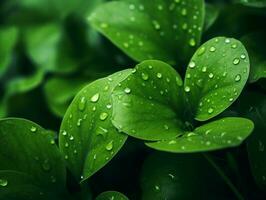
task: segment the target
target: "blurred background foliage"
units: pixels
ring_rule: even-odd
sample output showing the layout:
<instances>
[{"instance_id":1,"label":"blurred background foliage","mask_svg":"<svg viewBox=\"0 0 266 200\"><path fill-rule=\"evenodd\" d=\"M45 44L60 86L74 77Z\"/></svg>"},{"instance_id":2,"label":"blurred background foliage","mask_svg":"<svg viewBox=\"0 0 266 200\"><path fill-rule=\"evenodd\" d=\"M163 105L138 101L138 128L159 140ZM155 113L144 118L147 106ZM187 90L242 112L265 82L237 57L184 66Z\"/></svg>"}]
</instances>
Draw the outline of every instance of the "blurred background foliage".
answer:
<instances>
[{"instance_id":1,"label":"blurred background foliage","mask_svg":"<svg viewBox=\"0 0 266 200\"><path fill-rule=\"evenodd\" d=\"M47 129L58 131L63 116L68 106L78 91L90 82L120 70L135 66L136 62L129 57L91 27L87 19L94 8L108 0L1 0L0 5L0 118L12 116L30 119ZM266 3L247 3L241 0L208 0L206 6L206 12L205 29L203 35L202 42L216 36L224 36L238 38L246 45L251 56L257 59L251 59L251 64L255 63L258 67L258 71L251 71L250 84L246 87L254 94L246 93L236 102L234 107L223 114L229 116L242 114L256 120L256 112L247 112L251 105L247 103L240 103L248 94L250 99L257 95L265 102L266 83L265 79L266 75L265 65L266 61L265 41ZM150 187L146 185L145 178L157 178L148 173L144 176L140 187L138 180L132 178L138 175L142 168L143 161L151 151L133 139L130 139L117 157L99 173L92 177L91 189L97 193L110 189L122 191L133 199L138 199L141 189L146 188L148 199ZM247 166L248 158L245 146L212 154L218 158L218 162L222 165L228 164L226 168L228 174L245 195L251 199L264 199L264 195L256 185L250 174L251 169ZM158 163L157 157L151 156L145 163L143 170L151 173L150 169ZM181 157L175 156L176 161L169 156L159 155L169 161L170 168L177 165ZM156 169L151 169L155 171L168 169L167 165L160 166ZM265 119L258 128L265 131ZM224 195L228 195L226 186L221 186ZM248 143L250 147L256 139L256 134ZM194 162L187 157L187 162L181 168ZM161 181L160 184L166 184L160 177L155 181ZM216 182L211 175L207 179ZM201 182L204 178L200 176L197 180ZM265 107L265 103L257 102L260 104ZM131 159L126 159L130 153ZM229 194L226 199L232 199ZM191 174L187 173L189 177L193 178ZM184 62L176 65L184 65ZM72 189L76 187L72 185Z\"/></svg>"}]
</instances>

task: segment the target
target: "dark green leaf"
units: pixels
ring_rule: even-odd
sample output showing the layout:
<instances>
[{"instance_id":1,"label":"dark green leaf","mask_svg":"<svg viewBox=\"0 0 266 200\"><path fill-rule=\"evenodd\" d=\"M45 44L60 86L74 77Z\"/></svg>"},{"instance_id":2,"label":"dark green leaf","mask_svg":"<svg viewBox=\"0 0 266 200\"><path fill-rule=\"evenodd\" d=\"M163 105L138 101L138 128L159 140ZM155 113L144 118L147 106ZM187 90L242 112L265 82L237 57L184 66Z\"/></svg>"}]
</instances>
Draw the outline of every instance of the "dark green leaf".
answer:
<instances>
[{"instance_id":1,"label":"dark green leaf","mask_svg":"<svg viewBox=\"0 0 266 200\"><path fill-rule=\"evenodd\" d=\"M95 200L129 200L126 196L118 192L114 191L106 191L108 192L104 192L97 196Z\"/></svg>"},{"instance_id":2,"label":"dark green leaf","mask_svg":"<svg viewBox=\"0 0 266 200\"><path fill-rule=\"evenodd\" d=\"M253 93L248 93L242 96L240 103L241 107L240 106L241 113L253 121L255 125L254 133L248 138L247 143L247 149L249 157L251 169L256 182L261 188L266 189L266 95L258 93L252 92Z\"/></svg>"},{"instance_id":3,"label":"dark green leaf","mask_svg":"<svg viewBox=\"0 0 266 200\"><path fill-rule=\"evenodd\" d=\"M266 32L256 32L247 35L241 38L242 43L243 42L247 49L249 53L250 57L250 61L251 65L250 72L249 80L250 82L254 82L260 79L261 78L266 78L266 52L265 50L266 40L265 36Z\"/></svg>"},{"instance_id":4,"label":"dark green leaf","mask_svg":"<svg viewBox=\"0 0 266 200\"><path fill-rule=\"evenodd\" d=\"M204 0L187 0L185 3L180 0L173 1L155 0L157 1L143 0L127 0L125 1L115 1L104 4L94 11L89 19L92 26L103 34L132 58L138 61L142 61L148 59L158 59L173 64L177 61L183 61L188 59L195 50L195 48L200 42L204 19Z\"/></svg>"},{"instance_id":5,"label":"dark green leaf","mask_svg":"<svg viewBox=\"0 0 266 200\"><path fill-rule=\"evenodd\" d=\"M113 124L120 130L134 137L146 140L156 140L172 138L182 133L182 126L181 117L183 114L183 83L178 73L169 65L163 62L154 60L145 61L137 65L130 76L119 84L115 89L112 96L113 102Z\"/></svg>"},{"instance_id":6,"label":"dark green leaf","mask_svg":"<svg viewBox=\"0 0 266 200\"><path fill-rule=\"evenodd\" d=\"M239 3L244 5L247 6L255 7L260 8L266 7L266 1L264 0L233 0L237 3Z\"/></svg>"},{"instance_id":7,"label":"dark green leaf","mask_svg":"<svg viewBox=\"0 0 266 200\"><path fill-rule=\"evenodd\" d=\"M227 188L218 175L204 157L199 154L191 155L176 155L164 153L156 153L153 154L145 160L141 176L142 199L144 200L148 199L157 200L167 199L168 200L186 200L195 199L202 200L211 199L209 200L217 199L221 200L230 199L225 197Z\"/></svg>"},{"instance_id":8,"label":"dark green leaf","mask_svg":"<svg viewBox=\"0 0 266 200\"><path fill-rule=\"evenodd\" d=\"M1 54L0 61L0 79L1 77L10 63L11 61L12 55L12 51L16 43L17 39L17 29L13 27L9 28L7 28L5 29L1 28L0 31L0 56Z\"/></svg>"},{"instance_id":9,"label":"dark green leaf","mask_svg":"<svg viewBox=\"0 0 266 200\"><path fill-rule=\"evenodd\" d=\"M68 166L71 172L73 173L77 180L86 180L110 161L120 149L123 145L127 138L126 134L119 133L113 126L111 122L112 106L110 97L114 87L131 73L131 70L125 70L112 75L106 78L97 80L98 81L93 82L80 91L72 102L65 115L60 130L60 148L64 155Z\"/></svg>"},{"instance_id":10,"label":"dark green leaf","mask_svg":"<svg viewBox=\"0 0 266 200\"><path fill-rule=\"evenodd\" d=\"M249 75L249 58L246 49L239 41L232 38L217 37L210 40L205 43L196 51L189 64L187 69L184 87L190 104L191 110L197 120L204 121L209 119L219 114L227 108L237 99L246 83Z\"/></svg>"},{"instance_id":11,"label":"dark green leaf","mask_svg":"<svg viewBox=\"0 0 266 200\"><path fill-rule=\"evenodd\" d=\"M217 6L215 5L211 5L213 4L206 3L205 6L205 14L206 12L205 16L204 29L205 31L209 29L215 22L219 15L219 10Z\"/></svg>"},{"instance_id":12,"label":"dark green leaf","mask_svg":"<svg viewBox=\"0 0 266 200\"><path fill-rule=\"evenodd\" d=\"M224 118L204 125L197 128L192 132L188 132L181 136L174 139L168 140L164 140L156 142L150 143L145 143L150 147L158 150L177 153L181 153L200 152L216 150L230 147L234 147L240 145L249 135L252 131L254 126L251 120L240 118L234 118Z\"/></svg>"},{"instance_id":13,"label":"dark green leaf","mask_svg":"<svg viewBox=\"0 0 266 200\"><path fill-rule=\"evenodd\" d=\"M42 194L51 193L55 196L62 195L65 189L65 179L66 174L63 160L59 151L55 143L53 135L48 132L36 124L26 120L22 119L9 118L0 120L0 163L1 161L0 171L2 182L0 186L1 191L0 195L15 195L10 193L15 191L19 194L24 195L29 188L31 192L33 192L38 196L42 196ZM37 190L31 190L31 187L35 187ZM8 186L10 182L11 187Z\"/></svg>"},{"instance_id":14,"label":"dark green leaf","mask_svg":"<svg viewBox=\"0 0 266 200\"><path fill-rule=\"evenodd\" d=\"M63 117L67 109L74 97L78 92L80 90L85 86L86 83L87 85L90 81L84 78L59 78L55 77L50 79L46 82L46 83L44 87L46 98L50 108L54 114L60 117Z\"/></svg>"}]
</instances>

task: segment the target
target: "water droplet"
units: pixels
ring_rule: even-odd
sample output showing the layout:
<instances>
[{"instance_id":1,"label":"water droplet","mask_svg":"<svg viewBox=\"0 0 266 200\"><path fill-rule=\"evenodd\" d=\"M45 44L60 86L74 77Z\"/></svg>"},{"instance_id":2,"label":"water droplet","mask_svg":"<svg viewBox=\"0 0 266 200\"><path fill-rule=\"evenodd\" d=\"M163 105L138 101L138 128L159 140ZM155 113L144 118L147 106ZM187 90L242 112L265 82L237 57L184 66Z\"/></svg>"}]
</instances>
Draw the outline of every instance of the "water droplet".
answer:
<instances>
[{"instance_id":1,"label":"water droplet","mask_svg":"<svg viewBox=\"0 0 266 200\"><path fill-rule=\"evenodd\" d=\"M213 108L209 108L208 111L209 115L210 114L214 112L214 109Z\"/></svg>"},{"instance_id":2,"label":"water droplet","mask_svg":"<svg viewBox=\"0 0 266 200\"><path fill-rule=\"evenodd\" d=\"M84 97L82 97L79 103L78 107L80 111L83 111L85 109L86 105L86 98Z\"/></svg>"},{"instance_id":3,"label":"water droplet","mask_svg":"<svg viewBox=\"0 0 266 200\"><path fill-rule=\"evenodd\" d=\"M245 53L244 55L243 53L240 57L241 59L245 59L246 57Z\"/></svg>"},{"instance_id":4,"label":"water droplet","mask_svg":"<svg viewBox=\"0 0 266 200\"><path fill-rule=\"evenodd\" d=\"M234 49L237 48L237 44L232 44L231 47L232 48Z\"/></svg>"},{"instance_id":5,"label":"water droplet","mask_svg":"<svg viewBox=\"0 0 266 200\"><path fill-rule=\"evenodd\" d=\"M194 61L191 61L189 64L189 68L195 68L196 65Z\"/></svg>"},{"instance_id":6,"label":"water droplet","mask_svg":"<svg viewBox=\"0 0 266 200\"><path fill-rule=\"evenodd\" d=\"M46 161L45 159L42 165L42 169L45 171L49 171L51 168L51 164L50 166L49 160L46 159Z\"/></svg>"},{"instance_id":7,"label":"water droplet","mask_svg":"<svg viewBox=\"0 0 266 200\"><path fill-rule=\"evenodd\" d=\"M129 7L130 10L134 10L135 9L135 5L134 4L130 4Z\"/></svg>"},{"instance_id":8,"label":"water droplet","mask_svg":"<svg viewBox=\"0 0 266 200\"><path fill-rule=\"evenodd\" d=\"M233 61L234 66L235 65L238 65L240 62L241 61L237 58L236 57Z\"/></svg>"},{"instance_id":9,"label":"water droplet","mask_svg":"<svg viewBox=\"0 0 266 200\"><path fill-rule=\"evenodd\" d=\"M32 126L30 130L32 131L30 132L36 132L37 130L37 128L33 126Z\"/></svg>"},{"instance_id":10,"label":"water droplet","mask_svg":"<svg viewBox=\"0 0 266 200\"><path fill-rule=\"evenodd\" d=\"M125 88L124 91L126 94L130 94L131 93L131 89L129 88Z\"/></svg>"},{"instance_id":11,"label":"water droplet","mask_svg":"<svg viewBox=\"0 0 266 200\"><path fill-rule=\"evenodd\" d=\"M81 126L82 119L78 119L77 124L78 127Z\"/></svg>"},{"instance_id":12,"label":"water droplet","mask_svg":"<svg viewBox=\"0 0 266 200\"><path fill-rule=\"evenodd\" d=\"M186 91L184 92L190 92L190 87L188 86L186 86L184 90Z\"/></svg>"},{"instance_id":13,"label":"water droplet","mask_svg":"<svg viewBox=\"0 0 266 200\"><path fill-rule=\"evenodd\" d=\"M8 180L4 179L0 179L0 186L5 187L8 185Z\"/></svg>"},{"instance_id":14,"label":"water droplet","mask_svg":"<svg viewBox=\"0 0 266 200\"><path fill-rule=\"evenodd\" d=\"M193 47L196 45L196 42L194 38L191 38L189 41L189 45Z\"/></svg>"},{"instance_id":15,"label":"water droplet","mask_svg":"<svg viewBox=\"0 0 266 200\"><path fill-rule=\"evenodd\" d=\"M90 100L92 101L90 102L96 103L99 99L100 95L101 94L97 93L93 95Z\"/></svg>"},{"instance_id":16,"label":"water droplet","mask_svg":"<svg viewBox=\"0 0 266 200\"><path fill-rule=\"evenodd\" d=\"M201 47L198 51L197 55L200 56L204 54L206 49L204 48L206 47Z\"/></svg>"},{"instance_id":17,"label":"water droplet","mask_svg":"<svg viewBox=\"0 0 266 200\"><path fill-rule=\"evenodd\" d=\"M108 116L108 113L104 112L100 114L100 120L104 121Z\"/></svg>"},{"instance_id":18,"label":"water droplet","mask_svg":"<svg viewBox=\"0 0 266 200\"><path fill-rule=\"evenodd\" d=\"M211 52L215 52L216 50L216 48L212 46L213 47L210 47L209 51Z\"/></svg>"},{"instance_id":19,"label":"water droplet","mask_svg":"<svg viewBox=\"0 0 266 200\"><path fill-rule=\"evenodd\" d=\"M160 189L161 188L157 185L155 185L155 190L159 191Z\"/></svg>"},{"instance_id":20,"label":"water droplet","mask_svg":"<svg viewBox=\"0 0 266 200\"><path fill-rule=\"evenodd\" d=\"M213 73L209 73L209 75L208 75L211 80L214 76L214 74Z\"/></svg>"},{"instance_id":21,"label":"water droplet","mask_svg":"<svg viewBox=\"0 0 266 200\"><path fill-rule=\"evenodd\" d=\"M209 142L208 140L206 143L207 146L210 146L211 144L210 140Z\"/></svg>"},{"instance_id":22,"label":"water droplet","mask_svg":"<svg viewBox=\"0 0 266 200\"><path fill-rule=\"evenodd\" d=\"M207 71L207 67L205 66L202 68L202 72L206 72Z\"/></svg>"},{"instance_id":23,"label":"water droplet","mask_svg":"<svg viewBox=\"0 0 266 200\"><path fill-rule=\"evenodd\" d=\"M235 77L235 81L237 82L241 80L241 75L239 74L238 73Z\"/></svg>"},{"instance_id":24,"label":"water droplet","mask_svg":"<svg viewBox=\"0 0 266 200\"><path fill-rule=\"evenodd\" d=\"M165 124L164 127L164 129L168 130L169 128L169 126Z\"/></svg>"},{"instance_id":25,"label":"water droplet","mask_svg":"<svg viewBox=\"0 0 266 200\"><path fill-rule=\"evenodd\" d=\"M229 44L231 41L229 38L226 38L225 41L225 43Z\"/></svg>"},{"instance_id":26,"label":"water droplet","mask_svg":"<svg viewBox=\"0 0 266 200\"><path fill-rule=\"evenodd\" d=\"M146 81L146 80L150 79L149 78L148 74L144 73L141 73L141 75L142 79Z\"/></svg>"},{"instance_id":27,"label":"water droplet","mask_svg":"<svg viewBox=\"0 0 266 200\"><path fill-rule=\"evenodd\" d=\"M161 73L157 73L157 78L160 78L158 79L162 78L162 74Z\"/></svg>"},{"instance_id":28,"label":"water droplet","mask_svg":"<svg viewBox=\"0 0 266 200\"><path fill-rule=\"evenodd\" d=\"M187 9L185 8L184 7L181 11L181 15L186 16L187 14Z\"/></svg>"},{"instance_id":29,"label":"water droplet","mask_svg":"<svg viewBox=\"0 0 266 200\"><path fill-rule=\"evenodd\" d=\"M67 134L68 133L64 130L62 133L63 136L66 136Z\"/></svg>"},{"instance_id":30,"label":"water droplet","mask_svg":"<svg viewBox=\"0 0 266 200\"><path fill-rule=\"evenodd\" d=\"M172 140L168 142L169 145L174 144L176 144L176 141L174 140Z\"/></svg>"},{"instance_id":31,"label":"water droplet","mask_svg":"<svg viewBox=\"0 0 266 200\"><path fill-rule=\"evenodd\" d=\"M158 30L161 28L160 23L159 25L158 21L154 20L152 22L155 29Z\"/></svg>"},{"instance_id":32,"label":"water droplet","mask_svg":"<svg viewBox=\"0 0 266 200\"><path fill-rule=\"evenodd\" d=\"M74 136L71 135L69 139L71 141L75 140L74 139Z\"/></svg>"},{"instance_id":33,"label":"water droplet","mask_svg":"<svg viewBox=\"0 0 266 200\"><path fill-rule=\"evenodd\" d=\"M111 141L107 144L105 148L107 149L105 150L111 151L113 148L113 140Z\"/></svg>"}]
</instances>

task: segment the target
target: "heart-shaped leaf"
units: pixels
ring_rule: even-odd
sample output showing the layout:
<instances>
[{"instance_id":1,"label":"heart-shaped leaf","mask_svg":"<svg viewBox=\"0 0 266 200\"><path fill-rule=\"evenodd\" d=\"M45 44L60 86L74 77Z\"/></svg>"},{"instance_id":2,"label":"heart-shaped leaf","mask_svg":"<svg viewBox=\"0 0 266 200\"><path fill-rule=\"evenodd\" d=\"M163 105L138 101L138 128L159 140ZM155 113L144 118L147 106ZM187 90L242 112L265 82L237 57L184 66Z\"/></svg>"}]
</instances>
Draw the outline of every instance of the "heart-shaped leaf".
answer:
<instances>
[{"instance_id":1,"label":"heart-shaped leaf","mask_svg":"<svg viewBox=\"0 0 266 200\"><path fill-rule=\"evenodd\" d=\"M61 125L59 142L60 148L64 155L68 166L71 172L73 173L77 180L85 180L91 176L110 161L120 149L123 145L127 138L126 134L119 133L113 126L111 122L112 106L110 97L114 87L131 73L131 70L125 70L112 75L106 78L100 79L88 85L78 93L68 109L65 115Z\"/></svg>"},{"instance_id":2,"label":"heart-shaped leaf","mask_svg":"<svg viewBox=\"0 0 266 200\"><path fill-rule=\"evenodd\" d=\"M182 200L197 199L203 200L208 199L212 200L215 199L235 199L225 197L228 192L228 189L226 185L205 158L201 154L179 155L157 152L147 158L144 163L142 170L141 177L142 199L163 200L161 199L176 200Z\"/></svg>"},{"instance_id":3,"label":"heart-shaped leaf","mask_svg":"<svg viewBox=\"0 0 266 200\"><path fill-rule=\"evenodd\" d=\"M0 31L0 56L1 54L0 61L0 78L10 63L11 62L12 54L11 54L17 40L17 35L18 32L16 28L12 27L11 28L7 28L5 29L1 28Z\"/></svg>"},{"instance_id":4,"label":"heart-shaped leaf","mask_svg":"<svg viewBox=\"0 0 266 200\"><path fill-rule=\"evenodd\" d=\"M172 138L177 136L183 132L182 127L181 116L183 116L183 83L178 73L170 66L164 62L153 60L145 61L137 65L130 76L119 84L115 89L112 96L113 106L113 124L120 130L134 137L146 140L156 140Z\"/></svg>"},{"instance_id":5,"label":"heart-shaped leaf","mask_svg":"<svg viewBox=\"0 0 266 200\"><path fill-rule=\"evenodd\" d=\"M239 41L232 38L217 37L210 40L205 43L196 51L189 64L186 72L186 76L184 85L184 89L187 95L191 110L197 120L204 121L209 119L219 114L227 108L237 99L246 83L249 75L249 60L247 52L244 46Z\"/></svg>"},{"instance_id":6,"label":"heart-shaped leaf","mask_svg":"<svg viewBox=\"0 0 266 200\"><path fill-rule=\"evenodd\" d=\"M255 82L261 78L266 78L266 59L265 44L266 46L265 32L256 32L247 35L241 38L241 40L244 44L249 52L251 65L250 72L249 81L251 82Z\"/></svg>"},{"instance_id":7,"label":"heart-shaped leaf","mask_svg":"<svg viewBox=\"0 0 266 200\"><path fill-rule=\"evenodd\" d=\"M129 200L126 196L119 192L113 191L106 191L108 192L104 192L97 196L95 200Z\"/></svg>"},{"instance_id":8,"label":"heart-shaped leaf","mask_svg":"<svg viewBox=\"0 0 266 200\"><path fill-rule=\"evenodd\" d=\"M192 132L188 132L181 136L174 139L168 140L164 140L156 142L150 143L145 143L150 147L158 150L177 153L184 153L199 152L216 150L230 147L234 147L240 145L249 135L252 131L254 126L251 120L240 118L234 118L224 118L204 125L197 128Z\"/></svg>"},{"instance_id":9,"label":"heart-shaped leaf","mask_svg":"<svg viewBox=\"0 0 266 200\"><path fill-rule=\"evenodd\" d=\"M199 44L204 21L204 0L190 0L184 1L178 0L172 1L158 0L154 1L146 0L127 0L125 1L115 1L104 4L93 12L89 19L93 27L103 34L127 54L134 59L138 61L142 61L148 59L158 59L173 64L177 61L186 61L191 55L195 51L195 47Z\"/></svg>"},{"instance_id":10,"label":"heart-shaped leaf","mask_svg":"<svg viewBox=\"0 0 266 200\"><path fill-rule=\"evenodd\" d=\"M55 77L50 79L46 82L44 87L46 98L50 108L54 114L60 117L63 117L67 109L74 97L85 85L89 83L88 79L82 78L67 78Z\"/></svg>"},{"instance_id":11,"label":"heart-shaped leaf","mask_svg":"<svg viewBox=\"0 0 266 200\"><path fill-rule=\"evenodd\" d=\"M49 193L56 197L65 194L65 183L66 173L64 163L58 148L55 144L54 136L36 124L23 119L18 119L10 118L0 120L0 163L1 161L0 170L0 199L1 195L10 196L17 194L17 199L20 199L18 195L27 195L28 199L32 199L32 196L39 196L41 200L43 194L46 198ZM30 188L34 187L35 191Z\"/></svg>"},{"instance_id":12,"label":"heart-shaped leaf","mask_svg":"<svg viewBox=\"0 0 266 200\"><path fill-rule=\"evenodd\" d=\"M253 121L255 125L254 133L248 138L247 143L247 148L251 169L256 182L262 189L266 190L266 95L258 93L253 92L251 93L247 93L241 97L240 101L240 105L239 109L245 116ZM249 100L252 99L252 101Z\"/></svg>"}]
</instances>

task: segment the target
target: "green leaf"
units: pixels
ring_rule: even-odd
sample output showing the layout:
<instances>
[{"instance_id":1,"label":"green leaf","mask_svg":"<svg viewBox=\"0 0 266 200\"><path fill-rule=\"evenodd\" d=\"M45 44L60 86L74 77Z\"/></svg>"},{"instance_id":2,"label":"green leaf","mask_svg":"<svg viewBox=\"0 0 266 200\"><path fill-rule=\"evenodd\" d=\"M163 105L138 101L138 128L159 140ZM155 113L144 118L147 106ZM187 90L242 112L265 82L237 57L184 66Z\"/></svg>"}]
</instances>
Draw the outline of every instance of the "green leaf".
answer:
<instances>
[{"instance_id":1,"label":"green leaf","mask_svg":"<svg viewBox=\"0 0 266 200\"><path fill-rule=\"evenodd\" d=\"M248 54L244 46L239 41L232 38L217 37L210 40L205 43L196 51L189 64L187 69L184 87L192 112L197 120L204 121L209 119L221 113L233 103L237 99L246 83L249 75L249 61Z\"/></svg>"},{"instance_id":2,"label":"green leaf","mask_svg":"<svg viewBox=\"0 0 266 200\"><path fill-rule=\"evenodd\" d=\"M242 4L246 6L248 6L260 8L266 7L266 1L264 0L233 0L237 3Z\"/></svg>"},{"instance_id":3,"label":"green leaf","mask_svg":"<svg viewBox=\"0 0 266 200\"><path fill-rule=\"evenodd\" d=\"M108 192L104 192L97 196L95 200L113 200L111 199L116 200L129 200L126 196L119 192L113 191L106 191Z\"/></svg>"},{"instance_id":4,"label":"green leaf","mask_svg":"<svg viewBox=\"0 0 266 200\"><path fill-rule=\"evenodd\" d=\"M113 89L117 84L128 76L131 72L131 70L126 70L114 74L106 78L100 79L88 85L78 93L65 114L60 130L60 135L59 140L60 148L64 155L68 166L70 170L78 180L84 181L91 176L109 162L122 147L127 138L126 134L119 133L113 126L111 122L112 106L110 97Z\"/></svg>"},{"instance_id":5,"label":"green leaf","mask_svg":"<svg viewBox=\"0 0 266 200\"><path fill-rule=\"evenodd\" d=\"M26 45L27 52L35 64L44 71L62 73L69 73L75 71L77 68L79 63L76 60L71 49L72 48L68 37L63 34L63 28L61 24L53 23L49 23L41 26L34 26L24 29L24 37Z\"/></svg>"},{"instance_id":6,"label":"green leaf","mask_svg":"<svg viewBox=\"0 0 266 200\"><path fill-rule=\"evenodd\" d=\"M204 29L205 31L209 29L215 22L219 15L219 10L217 6L218 5L214 5L212 4L206 3L205 6L205 11L206 9L205 13L206 13L204 25Z\"/></svg>"},{"instance_id":7,"label":"green leaf","mask_svg":"<svg viewBox=\"0 0 266 200\"><path fill-rule=\"evenodd\" d=\"M2 75L3 75L11 61L12 57L12 52L17 40L18 31L17 30L15 27L10 27L12 28L4 28L6 29L1 28L0 31L0 56L1 54L0 61L0 79Z\"/></svg>"},{"instance_id":8,"label":"green leaf","mask_svg":"<svg viewBox=\"0 0 266 200\"><path fill-rule=\"evenodd\" d=\"M252 131L254 126L251 120L243 118L237 118L230 117L224 118L204 125L197 128L192 132L187 132L183 135L170 140L164 140L156 142L150 143L145 143L150 147L157 150L178 153L182 153L201 152L217 150L230 147L234 147L240 145L249 135Z\"/></svg>"},{"instance_id":9,"label":"green leaf","mask_svg":"<svg viewBox=\"0 0 266 200\"><path fill-rule=\"evenodd\" d=\"M186 61L195 50L196 46L199 45L204 21L204 0L189 0L184 3L178 0L172 1L157 0L152 2L149 0L127 0L125 1L115 1L104 4L94 11L89 18L89 20L92 26L108 38L128 55L139 62L148 59L158 59L174 65L177 61Z\"/></svg>"},{"instance_id":10,"label":"green leaf","mask_svg":"<svg viewBox=\"0 0 266 200\"><path fill-rule=\"evenodd\" d=\"M243 114L254 122L255 126L254 133L248 138L247 143L247 148L251 169L253 175L256 182L262 189L266 190L266 95L253 92L244 94L240 100L240 108L241 114Z\"/></svg>"},{"instance_id":11,"label":"green leaf","mask_svg":"<svg viewBox=\"0 0 266 200\"><path fill-rule=\"evenodd\" d=\"M210 199L210 200L217 199L221 200L228 199L234 199L232 198L226 198L228 192L228 188L222 181L214 169L201 154L179 155L157 152L147 158L144 163L141 174L141 179L140 183L142 191L142 199L163 200L161 199L174 200L182 200L197 199L203 200Z\"/></svg>"},{"instance_id":12,"label":"green leaf","mask_svg":"<svg viewBox=\"0 0 266 200\"><path fill-rule=\"evenodd\" d=\"M56 115L60 117L63 117L67 109L74 97L84 86L90 82L90 81L85 78L69 78L53 77L48 80L45 84L44 89L47 102L52 112Z\"/></svg>"},{"instance_id":13,"label":"green leaf","mask_svg":"<svg viewBox=\"0 0 266 200\"><path fill-rule=\"evenodd\" d=\"M265 32L255 32L247 35L241 38L241 40L246 47L249 53L250 57L251 66L250 71L249 82L255 82L259 80L261 78L266 78L266 59L265 44L266 46Z\"/></svg>"},{"instance_id":14,"label":"green leaf","mask_svg":"<svg viewBox=\"0 0 266 200\"><path fill-rule=\"evenodd\" d=\"M6 87L6 91L0 104L0 117L3 117L7 115L8 113L9 107L8 103L9 103L10 98L18 94L26 93L34 89L39 86L42 82L44 77L44 72L41 70L39 70L33 73L33 74L26 77L21 77L13 79L8 82Z\"/></svg>"},{"instance_id":15,"label":"green leaf","mask_svg":"<svg viewBox=\"0 0 266 200\"><path fill-rule=\"evenodd\" d=\"M39 188L34 191L37 196L48 193L58 196L62 195L65 191L65 185L66 173L64 163L58 148L55 144L54 136L38 125L32 122L22 119L9 118L0 120L0 163L1 161L0 170L0 179L2 179L0 187L0 195L14 195L9 193L16 189L18 194L23 196L27 192L23 189L29 189L32 187ZM11 189L9 186L11 183Z\"/></svg>"},{"instance_id":16,"label":"green leaf","mask_svg":"<svg viewBox=\"0 0 266 200\"><path fill-rule=\"evenodd\" d=\"M113 123L119 130L124 132L131 136L141 139L148 140L156 140L172 138L182 133L182 126L181 117L183 114L183 88L182 90L183 83L178 73L170 66L164 62L153 60L145 61L137 65L130 76L119 84L115 89L112 96L113 106Z\"/></svg>"}]
</instances>

